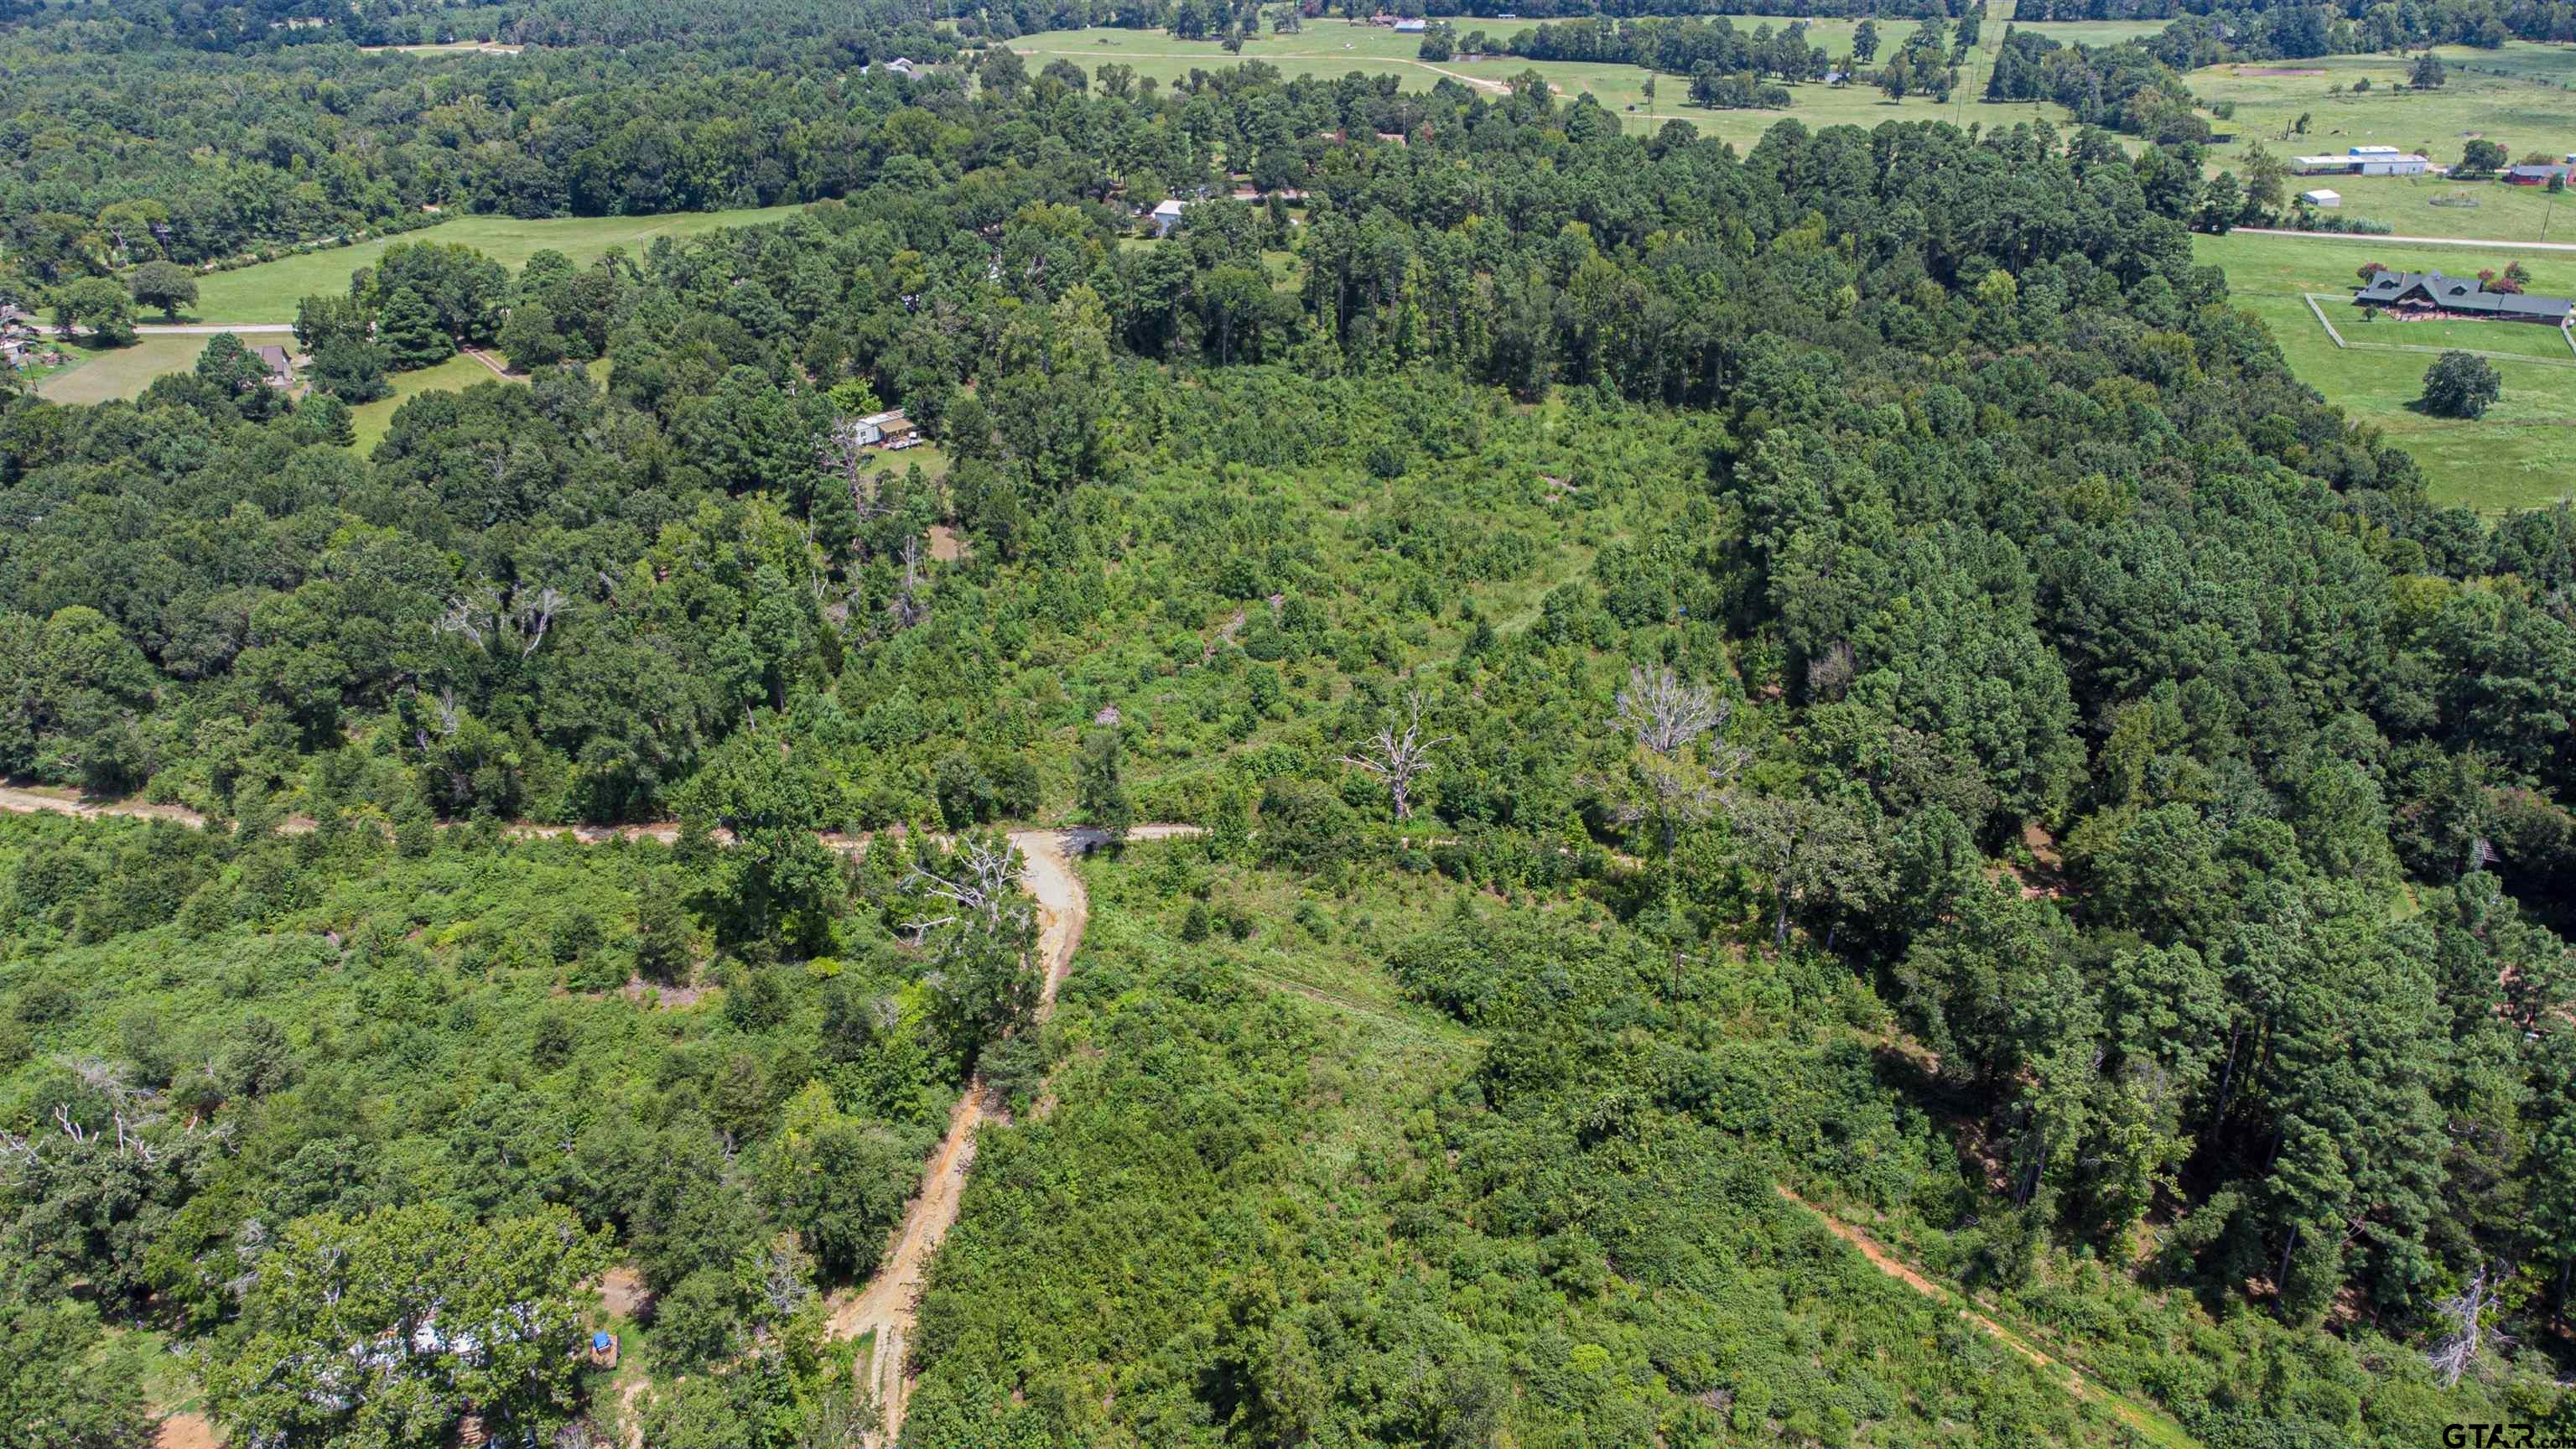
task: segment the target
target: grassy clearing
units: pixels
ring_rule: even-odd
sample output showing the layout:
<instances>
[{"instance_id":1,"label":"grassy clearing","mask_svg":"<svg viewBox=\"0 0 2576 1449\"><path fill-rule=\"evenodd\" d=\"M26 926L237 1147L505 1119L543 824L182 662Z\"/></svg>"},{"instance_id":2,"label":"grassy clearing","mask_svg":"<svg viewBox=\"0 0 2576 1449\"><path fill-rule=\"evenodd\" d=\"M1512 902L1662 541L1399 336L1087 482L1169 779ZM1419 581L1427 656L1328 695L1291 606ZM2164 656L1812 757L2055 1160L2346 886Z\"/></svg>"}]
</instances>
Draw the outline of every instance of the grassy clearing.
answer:
<instances>
[{"instance_id":1,"label":"grassy clearing","mask_svg":"<svg viewBox=\"0 0 2576 1449\"><path fill-rule=\"evenodd\" d=\"M2341 214L2383 222L2397 235L2451 237L2512 243L2540 241L2576 243L2576 206L2565 205L2566 197L2553 198L2540 188L2428 176L2416 178L2292 177L2293 192L2319 186L2334 189L2344 197ZM2459 265L2465 266L2473 253L2461 253Z\"/></svg>"},{"instance_id":2,"label":"grassy clearing","mask_svg":"<svg viewBox=\"0 0 2576 1449\"><path fill-rule=\"evenodd\" d=\"M2357 268L2370 260L2401 270L2438 270L2467 276L2517 260L2532 273L2531 291L2544 294L2576 296L2576 253L2521 252L2505 246L2493 249L2411 248L2378 237L2316 236L2264 236L2236 234L2223 238L2195 237L2199 261L2226 268L2232 293L2292 295L2299 291L2348 292L2358 285Z\"/></svg>"},{"instance_id":3,"label":"grassy clearing","mask_svg":"<svg viewBox=\"0 0 2576 1449\"><path fill-rule=\"evenodd\" d=\"M103 347L70 343L57 344L74 360L71 365L40 380L35 388L39 396L57 403L93 403L137 397L155 377L189 370L204 350L210 338L190 335L151 335L123 347Z\"/></svg>"},{"instance_id":4,"label":"grassy clearing","mask_svg":"<svg viewBox=\"0 0 2576 1449\"><path fill-rule=\"evenodd\" d=\"M526 220L497 216L466 216L396 238L381 238L349 247L299 255L202 278L196 315L182 320L213 322L292 322L297 303L308 294L345 292L353 270L373 264L393 241L429 241L469 245L516 271L538 250L553 248L584 266L613 247L642 248L659 236L688 236L722 228L776 221L799 208L784 206L752 210L638 216Z\"/></svg>"},{"instance_id":5,"label":"grassy clearing","mask_svg":"<svg viewBox=\"0 0 2576 1449\"><path fill-rule=\"evenodd\" d=\"M420 394L436 390L460 391L479 383L503 381L487 367L470 356L460 354L432 367L393 375L394 391L388 397L351 408L356 451L363 455L371 453L389 429L393 415L403 403ZM524 383L525 378L514 378L509 381Z\"/></svg>"},{"instance_id":6,"label":"grassy clearing","mask_svg":"<svg viewBox=\"0 0 2576 1449\"><path fill-rule=\"evenodd\" d=\"M526 47L522 45L492 42L458 41L445 43L420 45L357 47L362 54L381 54L394 53L432 57L458 55L482 55L515 56Z\"/></svg>"},{"instance_id":7,"label":"grassy clearing","mask_svg":"<svg viewBox=\"0 0 2576 1449\"><path fill-rule=\"evenodd\" d=\"M2468 339L2482 352L2530 352L2528 360L2499 359L2504 395L2485 417L2474 422L2433 417L2415 408L2430 354L2335 346L2309 310L2302 293L2348 294L2365 259L2402 269L2499 267L2519 258L2532 271L2534 292L2576 294L2576 255L2394 248L2370 238L2233 236L2195 238L2197 260L2225 268L2235 300L2268 323L2296 375L2357 420L2380 428L2418 459L2437 499L2490 512L2545 505L2576 495L2576 473L2567 463L2576 444L2576 368L2554 330L2514 323L2363 323L2327 308L2349 340L2374 344L2437 345Z\"/></svg>"}]
</instances>

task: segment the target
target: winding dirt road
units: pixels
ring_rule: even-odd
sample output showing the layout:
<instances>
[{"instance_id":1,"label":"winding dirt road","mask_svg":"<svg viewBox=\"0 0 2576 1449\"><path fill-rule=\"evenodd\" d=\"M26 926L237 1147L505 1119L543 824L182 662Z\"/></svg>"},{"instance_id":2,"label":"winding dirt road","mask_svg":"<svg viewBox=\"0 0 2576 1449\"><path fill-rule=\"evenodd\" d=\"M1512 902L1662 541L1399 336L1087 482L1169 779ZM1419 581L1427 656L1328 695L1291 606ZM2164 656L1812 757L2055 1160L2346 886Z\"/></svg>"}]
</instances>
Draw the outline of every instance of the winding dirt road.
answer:
<instances>
[{"instance_id":1,"label":"winding dirt road","mask_svg":"<svg viewBox=\"0 0 2576 1449\"><path fill-rule=\"evenodd\" d=\"M865 1288L836 1305L827 1327L835 1340L874 1334L867 1374L883 1414L883 1427L869 1442L872 1449L896 1442L912 1385L907 1363L919 1295L929 1261L956 1220L979 1129L987 1120L1007 1121L1003 1107L979 1076L970 1082L952 1114L950 1124L897 1231L884 1264ZM1036 1019L1049 1017L1087 923L1088 897L1071 861L1106 841L1099 830L1012 831L1010 839L1025 861L1021 882L1039 906L1039 956L1045 964ZM1152 824L1132 828L1130 840L1167 839L1201 833L1196 825Z\"/></svg>"},{"instance_id":2,"label":"winding dirt road","mask_svg":"<svg viewBox=\"0 0 2576 1449\"><path fill-rule=\"evenodd\" d=\"M869 1442L872 1449L896 1442L912 1382L906 1366L919 1297L929 1262L957 1218L978 1130L987 1120L1007 1121L1007 1114L979 1075L968 1083L875 1277L864 1288L837 1301L826 1328L830 1337L842 1340L873 1334L868 1377L883 1412L883 1427ZM1049 1017L1087 923L1088 896L1071 862L1108 840L1099 829L1078 828L1011 831L1009 838L1024 860L1021 883L1037 903L1040 919L1038 953L1044 967L1036 1018ZM131 802L91 803L67 792L0 786L0 812L57 813L78 817L162 819L201 829L206 818L182 807ZM522 823L509 828L523 837L571 834L588 844L621 837L672 841L678 827L665 823L619 827L558 827ZM1150 841L1198 835L1202 827L1185 824L1145 824L1130 829L1129 840ZM844 852L863 848L866 837L824 834L823 843ZM312 828L311 821L291 819L281 827L291 834Z\"/></svg>"}]
</instances>

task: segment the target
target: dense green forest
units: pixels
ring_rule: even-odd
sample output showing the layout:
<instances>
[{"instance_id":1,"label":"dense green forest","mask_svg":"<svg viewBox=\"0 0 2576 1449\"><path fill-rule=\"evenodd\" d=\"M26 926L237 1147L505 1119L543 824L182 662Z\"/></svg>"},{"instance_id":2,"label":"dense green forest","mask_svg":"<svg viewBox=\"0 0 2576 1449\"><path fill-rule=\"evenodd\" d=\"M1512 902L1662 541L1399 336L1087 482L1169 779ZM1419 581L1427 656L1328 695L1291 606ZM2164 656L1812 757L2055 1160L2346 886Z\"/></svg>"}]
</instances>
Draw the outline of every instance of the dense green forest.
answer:
<instances>
[{"instance_id":1,"label":"dense green forest","mask_svg":"<svg viewBox=\"0 0 2576 1449\"><path fill-rule=\"evenodd\" d=\"M1531 78L1504 95L1223 71L1184 91L982 60L973 85L795 78L838 168L792 219L514 273L452 246L399 247L299 317L329 382L492 344L529 376L410 398L365 457L330 386L290 404L227 346L128 404L0 404L0 775L199 815L205 822L0 818L0 1331L56 1372L0 1376L0 1445L131 1445L184 1400L243 1444L441 1444L465 1415L521 1441L632 1420L654 1445L848 1445L874 1421L830 1306L876 1267L950 1109L977 1078L1003 1099L923 1298L905 1445L2125 1444L2135 1424L1858 1259L1780 1188L1860 1223L2198 1444L2419 1445L2457 1421L2566 1423L2576 1219L2576 895L2576 513L2476 517L2428 503L2412 460L2320 402L2188 246L2198 178L2091 129L1779 126L1744 154L1675 124L1647 137ZM350 74L564 108L658 104L772 146L732 72L644 49L457 70L345 55ZM1042 1029L1032 937L991 825L1188 821L1208 833L1095 858L1090 935ZM1168 239L1138 237L1129 198L1219 182L1231 168L1305 200L1195 203ZM575 1356L612 1266L649 1298L619 1378ZM897 405L940 443L935 468L860 446L851 424Z\"/></svg>"}]
</instances>

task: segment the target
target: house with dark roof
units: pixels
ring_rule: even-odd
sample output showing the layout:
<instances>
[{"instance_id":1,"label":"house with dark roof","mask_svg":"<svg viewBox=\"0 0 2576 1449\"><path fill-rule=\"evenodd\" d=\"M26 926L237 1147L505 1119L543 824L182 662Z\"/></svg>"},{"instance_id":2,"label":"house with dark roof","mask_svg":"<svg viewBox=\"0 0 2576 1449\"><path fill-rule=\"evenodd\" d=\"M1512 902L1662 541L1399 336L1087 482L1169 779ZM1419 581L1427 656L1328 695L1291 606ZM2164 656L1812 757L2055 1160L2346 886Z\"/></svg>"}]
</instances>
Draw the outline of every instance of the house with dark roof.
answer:
<instances>
[{"instance_id":1,"label":"house with dark roof","mask_svg":"<svg viewBox=\"0 0 2576 1449\"><path fill-rule=\"evenodd\" d=\"M2408 312L2439 313L2565 325L2571 316L2569 299L2489 290L2479 279L2447 276L2435 270L2424 273L2381 271L2356 293L2355 304Z\"/></svg>"},{"instance_id":2,"label":"house with dark roof","mask_svg":"<svg viewBox=\"0 0 2576 1449\"><path fill-rule=\"evenodd\" d=\"M286 350L281 346L270 344L257 348L258 355L268 371L268 381L274 387L291 388L296 382L296 371Z\"/></svg>"}]
</instances>

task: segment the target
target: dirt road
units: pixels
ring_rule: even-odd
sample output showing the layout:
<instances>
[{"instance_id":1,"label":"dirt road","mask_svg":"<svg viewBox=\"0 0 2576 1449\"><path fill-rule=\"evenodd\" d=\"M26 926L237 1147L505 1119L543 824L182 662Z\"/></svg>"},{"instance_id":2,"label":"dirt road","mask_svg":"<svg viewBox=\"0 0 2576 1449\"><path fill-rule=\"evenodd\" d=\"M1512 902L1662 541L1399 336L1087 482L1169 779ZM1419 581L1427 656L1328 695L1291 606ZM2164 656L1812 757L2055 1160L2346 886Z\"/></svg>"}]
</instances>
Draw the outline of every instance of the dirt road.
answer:
<instances>
[{"instance_id":1,"label":"dirt road","mask_svg":"<svg viewBox=\"0 0 2576 1449\"><path fill-rule=\"evenodd\" d=\"M883 1412L884 1426L871 1445L891 1445L899 1431L910 1386L906 1365L917 1302L928 1263L956 1219L978 1127L1006 1116L980 1076L969 1082L876 1276L863 1289L836 1305L827 1329L835 1340L874 1334L868 1374ZM1037 950L1044 971L1036 1014L1042 1022L1051 1012L1087 923L1088 897L1071 860L1107 841L1098 829L1017 830L1008 837L1023 858L1022 885L1035 900L1041 917ZM0 787L0 811L61 813L83 818L123 817L160 818L202 829L205 817L181 807L127 803L92 804L66 791ZM671 841L678 827L658 823L623 827L511 826L511 832L528 836L571 834L588 844L621 837ZM1130 829L1130 840L1147 841L1198 835L1202 827L1185 824L1145 824ZM866 837L826 834L819 838L836 851L860 849ZM311 829L311 821L300 821L288 828Z\"/></svg>"},{"instance_id":2,"label":"dirt road","mask_svg":"<svg viewBox=\"0 0 2576 1449\"><path fill-rule=\"evenodd\" d=\"M2201 1449L2197 1442L2169 1417L2104 1385L2081 1370L2059 1362L2017 1332L1973 1306L1959 1306L1959 1295L1922 1274L1862 1229L1803 1198L1783 1184L1774 1188L1783 1199L1811 1213L1835 1236L1858 1250L1873 1267L1935 1302L1956 1306L1959 1315L2043 1371L2043 1376L2058 1382L2075 1398L2101 1407L2139 1434L2145 1442L2171 1449Z\"/></svg>"},{"instance_id":3,"label":"dirt road","mask_svg":"<svg viewBox=\"0 0 2576 1449\"><path fill-rule=\"evenodd\" d=\"M969 1082L915 1199L908 1206L883 1266L865 1288L836 1307L827 1328L835 1340L874 1335L867 1375L883 1412L883 1426L870 1446L892 1445L899 1433L910 1389L907 1361L919 1294L929 1261L956 1220L978 1130L988 1120L1008 1120L981 1077ZM1087 923L1088 895L1072 866L1072 857L1103 844L1106 837L1094 829L1015 831L1009 837L1026 862L1021 880L1039 908L1038 954L1045 967L1036 1015L1041 1022L1050 1015ZM1134 827L1129 839L1154 840L1199 834L1196 825L1153 824Z\"/></svg>"}]
</instances>

